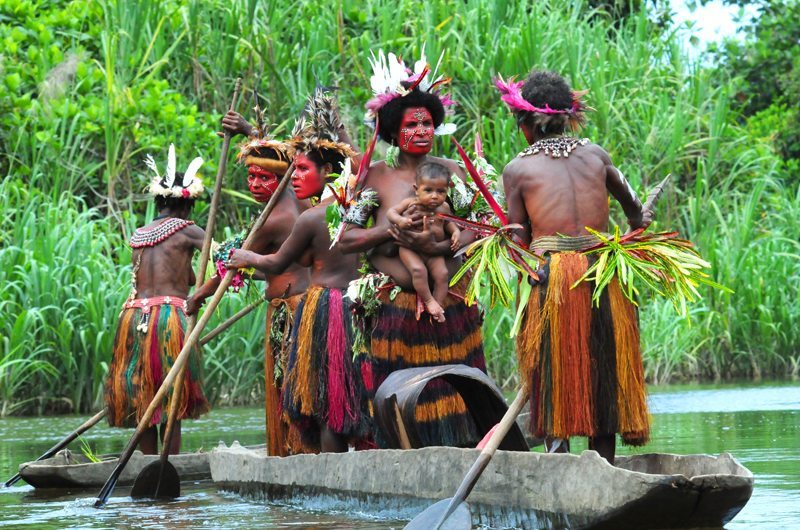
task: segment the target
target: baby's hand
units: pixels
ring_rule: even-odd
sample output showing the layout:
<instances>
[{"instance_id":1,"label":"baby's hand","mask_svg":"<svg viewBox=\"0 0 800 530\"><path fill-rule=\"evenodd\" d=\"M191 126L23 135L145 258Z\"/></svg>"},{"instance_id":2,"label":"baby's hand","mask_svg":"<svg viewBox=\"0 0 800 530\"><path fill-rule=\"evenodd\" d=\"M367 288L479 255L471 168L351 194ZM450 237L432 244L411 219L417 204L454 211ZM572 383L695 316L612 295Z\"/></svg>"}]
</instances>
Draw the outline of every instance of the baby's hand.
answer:
<instances>
[{"instance_id":1,"label":"baby's hand","mask_svg":"<svg viewBox=\"0 0 800 530\"><path fill-rule=\"evenodd\" d=\"M450 241L451 239L451 250L454 252L458 250L461 246L460 240L459 239L460 235L460 231L455 231L451 236Z\"/></svg>"},{"instance_id":2,"label":"baby's hand","mask_svg":"<svg viewBox=\"0 0 800 530\"><path fill-rule=\"evenodd\" d=\"M398 227L405 230L412 228L413 223L414 224L413 220L409 217L403 217L398 224Z\"/></svg>"},{"instance_id":3,"label":"baby's hand","mask_svg":"<svg viewBox=\"0 0 800 530\"><path fill-rule=\"evenodd\" d=\"M236 269L254 266L259 255L250 251L237 249L232 251L230 255L224 264L226 268L235 270Z\"/></svg>"}]
</instances>

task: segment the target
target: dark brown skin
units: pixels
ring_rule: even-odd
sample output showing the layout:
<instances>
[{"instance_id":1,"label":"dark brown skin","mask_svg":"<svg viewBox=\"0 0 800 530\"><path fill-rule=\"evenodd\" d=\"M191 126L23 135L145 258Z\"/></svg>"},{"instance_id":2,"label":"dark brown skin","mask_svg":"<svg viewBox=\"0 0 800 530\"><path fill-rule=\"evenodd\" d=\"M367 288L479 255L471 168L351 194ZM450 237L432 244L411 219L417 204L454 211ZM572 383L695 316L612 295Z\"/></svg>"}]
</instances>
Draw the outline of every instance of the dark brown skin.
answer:
<instances>
[{"instance_id":1,"label":"dark brown skin","mask_svg":"<svg viewBox=\"0 0 800 530\"><path fill-rule=\"evenodd\" d=\"M190 287L196 282L191 263L193 252L202 248L204 236L203 229L195 225L189 225L171 236L163 242L155 246L135 250L132 255L132 261L134 265L141 254L141 261L137 276L137 299L159 296L174 296L187 299ZM140 438L139 449L145 454L158 454L158 442L159 434L156 426L147 429ZM179 453L181 440L181 426L179 421L176 421L169 449L170 454ZM159 216L164 216L188 219L192 207L188 205L183 208L175 210L165 209L159 212ZM164 222L163 218L146 225L148 229ZM165 423L161 428L160 436L163 442Z\"/></svg>"},{"instance_id":2,"label":"dark brown skin","mask_svg":"<svg viewBox=\"0 0 800 530\"><path fill-rule=\"evenodd\" d=\"M346 289L351 281L359 277L358 270L358 256L354 254L343 254L337 245L330 249L331 243L325 218L327 206L333 202L334 198L328 198L303 213L299 216L289 237L276 253L265 255L243 250L235 250L228 262L233 267L254 267L268 274L280 273L296 261L310 268L312 285L330 288Z\"/></svg>"},{"instance_id":3,"label":"dark brown skin","mask_svg":"<svg viewBox=\"0 0 800 530\"><path fill-rule=\"evenodd\" d=\"M276 252L289 236L296 221L302 212L310 207L309 201L301 201L296 198L293 190L287 185L274 209L254 238L251 249L258 254L268 254ZM267 299L287 297L305 292L309 284L309 273L307 267L299 264L293 264L280 273L266 275L267 286L266 291ZM187 302L187 313L191 315L197 312L207 298L214 294L221 280L216 274L206 282ZM244 130L250 131L253 127L236 112L229 111L223 119L223 127L234 135ZM254 187L249 185L252 194Z\"/></svg>"},{"instance_id":4,"label":"dark brown skin","mask_svg":"<svg viewBox=\"0 0 800 530\"><path fill-rule=\"evenodd\" d=\"M337 245L332 249L326 218L326 207L336 199L328 198L299 216L289 237L276 253L268 255L260 255L253 252L242 250L234 251L229 260L229 267L254 267L268 274L279 273L295 262L311 267L311 285L340 289L346 289L351 281L359 277L359 260L357 254L343 254ZM346 441L325 426L320 424L321 451L326 452L344 452L348 449ZM322 193L326 171L320 171L322 181L318 187L318 194Z\"/></svg>"},{"instance_id":5,"label":"dark brown skin","mask_svg":"<svg viewBox=\"0 0 800 530\"><path fill-rule=\"evenodd\" d=\"M585 226L600 231L608 231L608 194L612 196L620 203L632 229L649 225L653 212L642 212L642 204L623 179L619 171L614 167L608 154L596 144L576 147L568 158L553 159L543 153L514 159L504 169L503 182L508 204L509 222L522 224L526 228L517 234L526 244L537 237L559 234L571 236L587 235ZM531 144L541 138L532 130L523 124L523 132Z\"/></svg>"},{"instance_id":6,"label":"dark brown skin","mask_svg":"<svg viewBox=\"0 0 800 530\"><path fill-rule=\"evenodd\" d=\"M643 211L642 204L614 166L608 154L596 144L576 147L567 158L554 159L542 153L513 159L504 169L503 182L508 206L509 222L521 224L524 228L515 233L526 245L537 237L561 234L571 236L587 235L586 226L605 233L608 229L608 199L609 193L620 203L632 229L649 225L653 212ZM588 445L613 464L615 453L615 435L591 437ZM535 129L524 124L520 127L530 145L542 138ZM562 444L555 452L569 452L569 442ZM548 448L553 441L548 439Z\"/></svg>"},{"instance_id":7,"label":"dark brown skin","mask_svg":"<svg viewBox=\"0 0 800 530\"><path fill-rule=\"evenodd\" d=\"M420 254L446 256L451 278L458 269L460 262L452 258L451 242L446 237L438 242L429 227L422 225L423 214L418 212L412 227L405 229L392 225L387 218L388 210L414 194L417 166L426 161L434 161L444 165L460 178L465 179L464 171L453 161L428 155L413 155L403 151L402 146L398 158L398 167L394 168L389 167L382 161L372 165L365 179L364 188L372 188L377 192L379 204L375 212L375 225L370 228L361 228L353 225L348 226L338 244L342 251L348 253L359 253L374 249L368 258L373 267L389 276L404 289L412 290L413 286L410 274L397 256L397 245L413 249ZM462 231L460 241L462 246L474 240L470 232Z\"/></svg>"}]
</instances>

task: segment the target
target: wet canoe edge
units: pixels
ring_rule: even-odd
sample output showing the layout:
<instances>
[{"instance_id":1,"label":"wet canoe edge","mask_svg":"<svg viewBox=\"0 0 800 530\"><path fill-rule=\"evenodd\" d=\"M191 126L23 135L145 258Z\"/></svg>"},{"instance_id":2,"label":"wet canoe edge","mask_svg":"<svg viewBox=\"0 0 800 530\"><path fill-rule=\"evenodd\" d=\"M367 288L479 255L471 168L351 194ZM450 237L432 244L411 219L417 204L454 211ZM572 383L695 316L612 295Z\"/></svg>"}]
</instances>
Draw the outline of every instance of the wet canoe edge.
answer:
<instances>
[{"instance_id":1,"label":"wet canoe edge","mask_svg":"<svg viewBox=\"0 0 800 530\"><path fill-rule=\"evenodd\" d=\"M753 475L729 455L641 455L619 458L618 467L612 467L591 450L578 455L553 455L499 451L470 496L474 524L500 528L560 529L571 528L602 529L721 528L741 510L752 494ZM261 451L251 451L235 446L213 451L209 458L213 480L218 488L257 501L292 505L306 509L357 512L382 519L409 520L434 502L452 495L466 470L478 454L478 450L438 447L406 451L391 450L319 455L300 455L286 458L268 457Z\"/></svg>"}]
</instances>

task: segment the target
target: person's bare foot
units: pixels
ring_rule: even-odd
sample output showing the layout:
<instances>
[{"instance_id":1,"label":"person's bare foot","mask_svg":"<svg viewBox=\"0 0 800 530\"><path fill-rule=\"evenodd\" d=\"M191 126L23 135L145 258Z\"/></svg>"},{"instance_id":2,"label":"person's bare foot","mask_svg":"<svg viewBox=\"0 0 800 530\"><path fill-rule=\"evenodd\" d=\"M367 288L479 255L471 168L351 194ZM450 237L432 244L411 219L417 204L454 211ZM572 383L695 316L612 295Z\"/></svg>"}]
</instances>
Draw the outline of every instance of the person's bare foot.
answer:
<instances>
[{"instance_id":1,"label":"person's bare foot","mask_svg":"<svg viewBox=\"0 0 800 530\"><path fill-rule=\"evenodd\" d=\"M444 310L440 304L433 298L424 302L425 303L426 311L431 314L431 315L436 322L445 322Z\"/></svg>"}]
</instances>

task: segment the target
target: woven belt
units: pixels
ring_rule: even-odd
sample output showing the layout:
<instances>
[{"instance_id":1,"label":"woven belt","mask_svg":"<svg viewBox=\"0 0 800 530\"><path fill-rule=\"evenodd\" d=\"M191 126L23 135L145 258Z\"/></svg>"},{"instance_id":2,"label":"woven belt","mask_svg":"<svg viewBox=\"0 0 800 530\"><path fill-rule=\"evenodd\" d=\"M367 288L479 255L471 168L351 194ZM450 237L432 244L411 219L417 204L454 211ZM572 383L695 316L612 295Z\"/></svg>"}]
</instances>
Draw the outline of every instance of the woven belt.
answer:
<instances>
[{"instance_id":1,"label":"woven belt","mask_svg":"<svg viewBox=\"0 0 800 530\"><path fill-rule=\"evenodd\" d=\"M128 300L123 304L123 309L136 308L141 308L144 313L149 313L151 308L163 305L169 305L180 308L185 311L186 307L186 300L176 296L156 296L156 297Z\"/></svg>"},{"instance_id":2,"label":"woven belt","mask_svg":"<svg viewBox=\"0 0 800 530\"><path fill-rule=\"evenodd\" d=\"M538 238L531 242L530 247L531 250L545 252L556 252L583 251L595 246L600 242L597 237L592 235L574 236L576 237L554 235L556 236L543 236Z\"/></svg>"}]
</instances>

